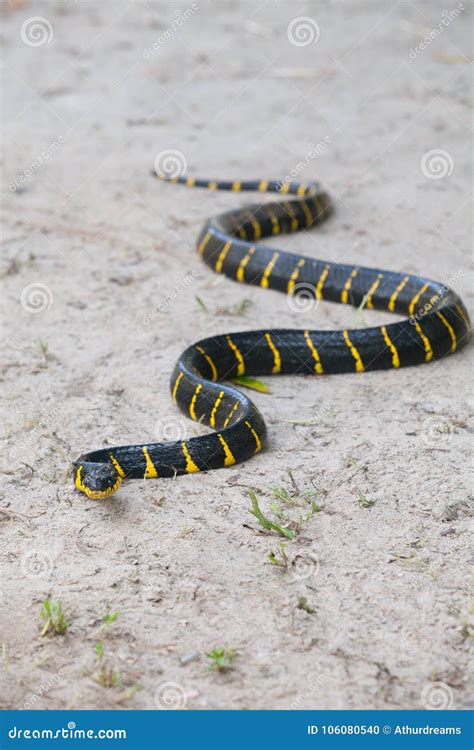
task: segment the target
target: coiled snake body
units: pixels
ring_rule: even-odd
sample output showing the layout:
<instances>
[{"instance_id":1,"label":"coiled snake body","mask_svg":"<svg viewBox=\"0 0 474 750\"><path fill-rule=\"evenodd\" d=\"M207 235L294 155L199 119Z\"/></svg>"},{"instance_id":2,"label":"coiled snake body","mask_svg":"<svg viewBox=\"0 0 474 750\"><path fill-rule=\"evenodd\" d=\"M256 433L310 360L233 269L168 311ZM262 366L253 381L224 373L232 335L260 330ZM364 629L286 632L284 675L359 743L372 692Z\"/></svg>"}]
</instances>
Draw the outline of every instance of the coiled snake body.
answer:
<instances>
[{"instance_id":1,"label":"coiled snake body","mask_svg":"<svg viewBox=\"0 0 474 750\"><path fill-rule=\"evenodd\" d=\"M262 238L306 229L322 222L332 212L329 197L317 184L300 185L267 181L253 182L212 182L183 177L163 178L192 187L238 191L280 192L283 201L252 205L224 213L207 221L198 239L198 252L203 261L215 271L237 281L294 294L303 285L315 298L408 315L405 319L386 325L369 328L337 331L270 329L209 337L190 346L179 358L171 378L172 397L180 409L192 419L212 428L212 433L177 442L123 446L97 450L81 456L73 466L76 487L92 499L106 498L118 488L124 478L168 477L224 467L250 458L264 447L267 435L264 419L250 399L225 380L244 375L296 374L315 375L368 371L409 366L441 359L467 343L471 329L468 315L460 298L446 286L419 276L318 260L278 250L257 242Z\"/></svg>"}]
</instances>

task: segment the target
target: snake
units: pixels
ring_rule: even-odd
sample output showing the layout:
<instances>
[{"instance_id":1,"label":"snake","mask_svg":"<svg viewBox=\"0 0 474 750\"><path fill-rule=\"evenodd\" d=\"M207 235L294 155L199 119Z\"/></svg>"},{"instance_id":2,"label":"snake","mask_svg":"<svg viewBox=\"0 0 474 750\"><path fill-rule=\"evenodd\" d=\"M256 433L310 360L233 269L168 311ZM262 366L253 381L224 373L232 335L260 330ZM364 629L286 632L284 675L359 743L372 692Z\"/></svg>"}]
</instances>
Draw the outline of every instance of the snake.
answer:
<instances>
[{"instance_id":1,"label":"snake","mask_svg":"<svg viewBox=\"0 0 474 750\"><path fill-rule=\"evenodd\" d=\"M125 479L171 477L227 467L249 459L263 450L267 443L267 429L263 416L250 398L235 385L233 379L272 375L317 375L371 372L438 361L460 349L470 338L471 324L465 307L459 296L447 285L413 274L320 260L282 250L260 241L285 233L302 232L323 223L333 212L333 201L318 182L303 183L291 180L223 181L198 179L181 174L173 175L153 172L156 178L189 187L237 192L278 193L278 199L260 197L258 202L221 213L207 221L198 236L197 247L199 258L215 272L238 282L280 291L296 300L299 294L309 299L336 302L370 310L384 310L403 317L387 324L374 327L333 330L262 329L211 336L190 345L180 356L171 376L171 395L178 408L192 420L210 428L208 433L181 440L102 448L82 455L73 463L74 486L93 500L105 499L114 493Z\"/></svg>"}]
</instances>

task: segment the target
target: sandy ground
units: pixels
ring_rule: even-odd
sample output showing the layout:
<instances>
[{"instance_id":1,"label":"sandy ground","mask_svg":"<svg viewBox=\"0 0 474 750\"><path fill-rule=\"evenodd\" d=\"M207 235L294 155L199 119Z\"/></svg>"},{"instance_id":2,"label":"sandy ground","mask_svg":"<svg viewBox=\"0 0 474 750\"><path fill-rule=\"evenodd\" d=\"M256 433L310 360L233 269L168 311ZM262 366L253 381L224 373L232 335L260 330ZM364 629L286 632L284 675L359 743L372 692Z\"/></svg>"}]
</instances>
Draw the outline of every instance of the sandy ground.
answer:
<instances>
[{"instance_id":1,"label":"sandy ground","mask_svg":"<svg viewBox=\"0 0 474 750\"><path fill-rule=\"evenodd\" d=\"M167 384L177 356L191 342L209 334L264 327L353 327L391 320L388 315L324 304L301 313L291 310L284 296L219 279L197 261L194 241L206 218L245 199L160 185L149 176L156 155L169 148L183 153L190 174L221 178L283 178L302 161L304 180L320 178L335 199L336 214L321 230L281 239L277 243L317 257L414 272L451 283L472 308L469 274L469 3L450 21L446 2L197 2L182 23L174 2L18 2L3 2L4 221L2 274L4 415L1 423L5 474L0 503L2 582L2 706L54 708L419 708L424 706L468 707L468 654L472 631L467 468L470 443L469 348L439 364L401 371L314 379L268 378L272 393L254 396L269 425L270 449L247 464L205 475L127 484L109 501L96 504L73 491L68 466L79 453L101 446L198 434L202 430L177 413ZM248 488L253 488L270 517L274 486L288 489L303 529L285 548L287 569L268 563L283 540L260 531L249 509ZM65 635L41 636L41 605L48 595L59 601L70 624ZM287 26L300 15L312 17L313 42L300 46L289 42ZM236 652L229 670L208 669L207 652L220 647ZM46 38L28 38L28 20L46 17ZM313 493L321 509L306 521L306 491ZM103 640L105 668L101 685L95 644ZM421 50L417 47L436 27L439 31ZM108 626L102 618L117 612Z\"/></svg>"}]
</instances>

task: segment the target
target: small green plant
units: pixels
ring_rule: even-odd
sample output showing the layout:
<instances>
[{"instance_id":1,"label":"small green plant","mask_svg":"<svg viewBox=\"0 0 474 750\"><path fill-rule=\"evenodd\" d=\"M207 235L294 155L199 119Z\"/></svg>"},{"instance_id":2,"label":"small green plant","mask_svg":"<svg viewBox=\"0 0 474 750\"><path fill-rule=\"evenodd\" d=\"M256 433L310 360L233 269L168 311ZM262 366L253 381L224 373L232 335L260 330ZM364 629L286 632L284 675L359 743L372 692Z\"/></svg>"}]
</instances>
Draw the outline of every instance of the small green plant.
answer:
<instances>
[{"instance_id":1,"label":"small green plant","mask_svg":"<svg viewBox=\"0 0 474 750\"><path fill-rule=\"evenodd\" d=\"M293 539L295 535L294 531L288 528L273 522L266 516L260 508L257 497L253 491L249 490L249 496L251 500L252 506L249 510L256 519L261 527L266 530L275 532L279 535L287 538L288 539Z\"/></svg>"},{"instance_id":2,"label":"small green plant","mask_svg":"<svg viewBox=\"0 0 474 750\"><path fill-rule=\"evenodd\" d=\"M291 563L290 559L286 553L286 543L281 543L278 548L278 550L275 554L273 551L269 553L268 558L269 562L273 565L282 568L283 570L287 570L291 567Z\"/></svg>"},{"instance_id":3,"label":"small green plant","mask_svg":"<svg viewBox=\"0 0 474 750\"><path fill-rule=\"evenodd\" d=\"M238 385L263 393L267 394L271 392L269 386L261 381L257 380L257 379L242 375L243 376L238 376L231 379L234 384Z\"/></svg>"},{"instance_id":4,"label":"small green plant","mask_svg":"<svg viewBox=\"0 0 474 750\"><path fill-rule=\"evenodd\" d=\"M234 668L233 666L237 653L235 649L215 648L205 655L209 658L208 668L215 671L222 672L228 671Z\"/></svg>"},{"instance_id":5,"label":"small green plant","mask_svg":"<svg viewBox=\"0 0 474 750\"><path fill-rule=\"evenodd\" d=\"M360 507L363 508L367 508L367 509L372 507L376 504L377 500L369 500L366 496L361 493L359 493L358 502Z\"/></svg>"},{"instance_id":6,"label":"small green plant","mask_svg":"<svg viewBox=\"0 0 474 750\"><path fill-rule=\"evenodd\" d=\"M49 595L48 598L43 602L41 610L41 618L44 620L45 624L41 633L41 637L48 635L64 635L66 632L70 623L66 619L63 611L61 602L58 600L52 600Z\"/></svg>"},{"instance_id":7,"label":"small green plant","mask_svg":"<svg viewBox=\"0 0 474 750\"><path fill-rule=\"evenodd\" d=\"M42 367L46 367L51 357L49 350L49 345L44 341L39 338L36 342L37 349L43 358Z\"/></svg>"},{"instance_id":8,"label":"small green plant","mask_svg":"<svg viewBox=\"0 0 474 750\"><path fill-rule=\"evenodd\" d=\"M294 535L300 533L317 511L318 513L321 509L320 506L313 500L309 501L306 499L305 504L309 502L309 509L305 513L302 509L297 517L289 517L286 510L284 510L278 502L274 502L271 504L271 508L280 524L281 525L286 525L289 529L293 531ZM290 508L301 508L301 504L291 502Z\"/></svg>"},{"instance_id":9,"label":"small green plant","mask_svg":"<svg viewBox=\"0 0 474 750\"><path fill-rule=\"evenodd\" d=\"M120 611L115 611L115 612L108 614L103 617L103 624L108 625L116 621L119 615L120 615Z\"/></svg>"},{"instance_id":10,"label":"small green plant","mask_svg":"<svg viewBox=\"0 0 474 750\"><path fill-rule=\"evenodd\" d=\"M316 610L310 606L306 598L307 597L301 596L298 600L297 608L306 612L309 614L315 614Z\"/></svg>"},{"instance_id":11,"label":"small green plant","mask_svg":"<svg viewBox=\"0 0 474 750\"><path fill-rule=\"evenodd\" d=\"M461 637L463 641L468 640L474 643L474 629L473 625L465 621L462 625L460 632Z\"/></svg>"},{"instance_id":12,"label":"small green plant","mask_svg":"<svg viewBox=\"0 0 474 750\"><path fill-rule=\"evenodd\" d=\"M118 695L115 702L121 705L125 703L133 697L138 691L142 689L141 685L139 683L135 683L129 687L124 689L122 693Z\"/></svg>"},{"instance_id":13,"label":"small green plant","mask_svg":"<svg viewBox=\"0 0 474 750\"><path fill-rule=\"evenodd\" d=\"M199 307L200 307L202 311L207 312L207 308L204 302L199 296L195 295L195 299Z\"/></svg>"},{"instance_id":14,"label":"small green plant","mask_svg":"<svg viewBox=\"0 0 474 750\"><path fill-rule=\"evenodd\" d=\"M248 298L243 298L241 301L232 306L219 308L215 311L217 315L235 316L243 316L247 310L252 305L252 301Z\"/></svg>"},{"instance_id":15,"label":"small green plant","mask_svg":"<svg viewBox=\"0 0 474 750\"><path fill-rule=\"evenodd\" d=\"M194 527L189 526L185 523L181 528L177 535L178 538L182 539L191 534L195 531Z\"/></svg>"},{"instance_id":16,"label":"small green plant","mask_svg":"<svg viewBox=\"0 0 474 750\"><path fill-rule=\"evenodd\" d=\"M97 683L103 687L117 687L121 681L121 673L106 662L104 652L104 645L102 640L99 640L95 646L95 650L97 655L98 670L94 676Z\"/></svg>"},{"instance_id":17,"label":"small green plant","mask_svg":"<svg viewBox=\"0 0 474 750\"><path fill-rule=\"evenodd\" d=\"M289 488L282 485L273 486L273 495L275 499L283 503L288 508L301 507L301 504L309 503L321 494L314 487L300 490L295 480L291 468L286 469L290 483L290 487Z\"/></svg>"},{"instance_id":18,"label":"small green plant","mask_svg":"<svg viewBox=\"0 0 474 750\"><path fill-rule=\"evenodd\" d=\"M316 500L322 492L313 487L301 489L297 484L290 468L287 468L288 486L283 485L277 485L272 488L272 492L274 499L270 506L273 513L273 519L269 518L260 508L254 492L248 492L253 503L250 511L257 519L262 528L272 531L291 540L302 531L314 515L322 509ZM270 558L271 563L275 564L275 559Z\"/></svg>"},{"instance_id":19,"label":"small green plant","mask_svg":"<svg viewBox=\"0 0 474 750\"><path fill-rule=\"evenodd\" d=\"M44 341L42 339L38 339L36 342L37 346L39 350L46 359L48 355L48 344Z\"/></svg>"},{"instance_id":20,"label":"small green plant","mask_svg":"<svg viewBox=\"0 0 474 750\"><path fill-rule=\"evenodd\" d=\"M273 495L276 500L283 502L288 508L295 507L296 503L290 492L286 487L280 486L274 486L272 490Z\"/></svg>"},{"instance_id":21,"label":"small green plant","mask_svg":"<svg viewBox=\"0 0 474 750\"><path fill-rule=\"evenodd\" d=\"M102 619L102 624L94 632L91 637L94 638L98 636L102 633L112 624L117 620L120 614L120 611L116 611L106 614Z\"/></svg>"}]
</instances>

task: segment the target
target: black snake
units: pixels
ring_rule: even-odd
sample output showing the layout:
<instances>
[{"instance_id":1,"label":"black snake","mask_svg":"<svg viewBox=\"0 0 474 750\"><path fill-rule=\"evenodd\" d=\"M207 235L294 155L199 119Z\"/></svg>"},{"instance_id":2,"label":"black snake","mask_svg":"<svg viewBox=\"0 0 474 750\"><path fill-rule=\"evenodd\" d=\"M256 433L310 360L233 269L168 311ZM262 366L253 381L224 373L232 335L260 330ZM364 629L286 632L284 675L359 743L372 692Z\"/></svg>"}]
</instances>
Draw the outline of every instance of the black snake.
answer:
<instances>
[{"instance_id":1,"label":"black snake","mask_svg":"<svg viewBox=\"0 0 474 750\"><path fill-rule=\"evenodd\" d=\"M391 312L408 316L391 324L369 328L333 331L315 330L266 329L213 336L192 345L182 353L171 376L171 390L174 401L188 417L211 428L214 432L182 441L103 448L83 455L74 464L75 486L92 499L103 499L115 492L124 478L168 477L224 467L250 458L264 447L268 435L264 419L250 399L225 380L244 375L298 374L315 375L368 371L409 366L441 359L465 345L472 328L463 303L452 290L441 284L419 276L351 265L327 262L286 252L260 243L259 239L306 229L322 222L331 213L331 200L315 183L306 185L265 180L252 182L218 182L181 177L163 177L171 182L215 190L277 192L284 198L281 202L259 203L223 213L207 222L198 239L198 255L214 271L237 281L294 294L302 287L316 298Z\"/></svg>"}]
</instances>

